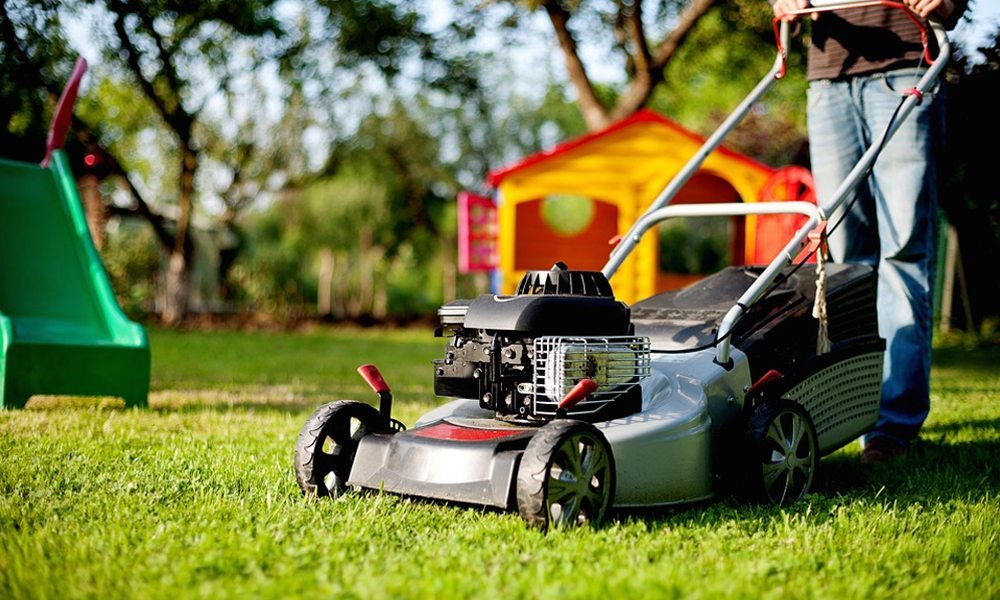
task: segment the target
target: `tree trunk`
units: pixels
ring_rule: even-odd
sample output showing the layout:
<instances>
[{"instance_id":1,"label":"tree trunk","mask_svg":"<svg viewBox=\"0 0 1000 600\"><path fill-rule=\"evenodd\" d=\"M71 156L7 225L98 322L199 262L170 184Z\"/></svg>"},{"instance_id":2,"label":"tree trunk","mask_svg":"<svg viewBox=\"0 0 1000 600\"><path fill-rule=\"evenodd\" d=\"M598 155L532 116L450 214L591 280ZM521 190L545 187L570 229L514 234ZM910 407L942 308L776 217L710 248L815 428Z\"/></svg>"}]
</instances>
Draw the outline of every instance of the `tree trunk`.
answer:
<instances>
[{"instance_id":1,"label":"tree trunk","mask_svg":"<svg viewBox=\"0 0 1000 600\"><path fill-rule=\"evenodd\" d=\"M194 178L198 163L198 154L188 146L184 151L180 180L179 211L174 242L170 254L165 282L165 304L162 318L166 325L176 325L182 321L187 312L190 292L191 267L193 263L194 247L189 231L191 222L194 187Z\"/></svg>"},{"instance_id":2,"label":"tree trunk","mask_svg":"<svg viewBox=\"0 0 1000 600\"><path fill-rule=\"evenodd\" d=\"M88 227L94 246L98 251L102 251L105 238L105 228L107 220L107 210L99 189L99 181L96 175L90 174L81 177L78 181L78 186Z\"/></svg>"},{"instance_id":3,"label":"tree trunk","mask_svg":"<svg viewBox=\"0 0 1000 600\"><path fill-rule=\"evenodd\" d=\"M371 225L363 225L360 231L359 250L359 267L358 316L371 313L373 302L373 282L374 262L372 258L373 232Z\"/></svg>"},{"instance_id":4,"label":"tree trunk","mask_svg":"<svg viewBox=\"0 0 1000 600\"><path fill-rule=\"evenodd\" d=\"M165 279L164 302L162 318L166 325L176 325L182 320L186 312L189 293L190 274L185 253L175 251L170 253Z\"/></svg>"},{"instance_id":5,"label":"tree trunk","mask_svg":"<svg viewBox=\"0 0 1000 600\"><path fill-rule=\"evenodd\" d=\"M385 280L379 280L375 285L372 313L374 318L381 321L387 317L388 297L387 286Z\"/></svg>"},{"instance_id":6,"label":"tree trunk","mask_svg":"<svg viewBox=\"0 0 1000 600\"><path fill-rule=\"evenodd\" d=\"M446 304L457 297L457 276L456 259L454 249L456 246L456 239L445 237L442 253L443 271L442 275L443 283L442 289L443 295L443 300Z\"/></svg>"},{"instance_id":7,"label":"tree trunk","mask_svg":"<svg viewBox=\"0 0 1000 600\"><path fill-rule=\"evenodd\" d=\"M181 164L181 184L179 210L177 217L177 232L174 236L174 246L170 251L170 260L167 265L166 290L165 297L166 303L163 309L163 321L168 325L176 325L182 321L187 313L191 289L191 268L194 256L194 244L190 238L191 218L191 207L194 200L194 174L198 166L198 154L189 147L184 150L184 158Z\"/></svg>"},{"instance_id":8,"label":"tree trunk","mask_svg":"<svg viewBox=\"0 0 1000 600\"><path fill-rule=\"evenodd\" d=\"M577 103L588 130L592 131L604 128L612 122L629 116L646 105L657 85L664 80L664 69L704 14L721 0L692 0L682 9L675 26L653 51L649 48L642 21L642 0L634 0L629 11L624 4L619 4L622 44L625 49L624 36L630 34L633 50L626 58L635 71L630 76L627 87L610 109L604 105L598 96L579 54L577 44L568 24L572 14L560 0L542 0L541 4L545 9L553 26L559 46L565 60L568 78L578 94Z\"/></svg>"},{"instance_id":9,"label":"tree trunk","mask_svg":"<svg viewBox=\"0 0 1000 600\"><path fill-rule=\"evenodd\" d=\"M219 295L226 310L233 310L236 302L235 291L229 280L231 271L244 247L245 237L240 227L230 220L223 223L228 233L234 241L230 244L225 236L218 248L218 266L217 271Z\"/></svg>"},{"instance_id":10,"label":"tree trunk","mask_svg":"<svg viewBox=\"0 0 1000 600\"><path fill-rule=\"evenodd\" d=\"M575 39L569 29L568 23L570 14L560 3L554 0L542 2L555 31L558 43L563 54L569 78L578 95L578 104L582 116L589 131L605 128L610 122L608 112L597 96L583 63L579 56Z\"/></svg>"}]
</instances>

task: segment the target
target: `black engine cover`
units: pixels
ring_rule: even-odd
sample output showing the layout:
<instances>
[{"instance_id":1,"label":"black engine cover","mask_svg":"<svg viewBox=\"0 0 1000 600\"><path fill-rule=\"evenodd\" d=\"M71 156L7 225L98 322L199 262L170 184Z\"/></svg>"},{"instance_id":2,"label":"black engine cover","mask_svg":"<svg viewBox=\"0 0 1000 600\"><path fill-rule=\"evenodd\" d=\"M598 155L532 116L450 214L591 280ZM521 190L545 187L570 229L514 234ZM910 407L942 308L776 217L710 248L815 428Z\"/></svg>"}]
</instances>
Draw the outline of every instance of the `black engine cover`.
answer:
<instances>
[{"instance_id":1,"label":"black engine cover","mask_svg":"<svg viewBox=\"0 0 1000 600\"><path fill-rule=\"evenodd\" d=\"M509 332L532 337L547 335L599 336L629 335L630 312L628 306L612 298L562 295L510 296L483 295L471 301L464 319L464 328Z\"/></svg>"}]
</instances>

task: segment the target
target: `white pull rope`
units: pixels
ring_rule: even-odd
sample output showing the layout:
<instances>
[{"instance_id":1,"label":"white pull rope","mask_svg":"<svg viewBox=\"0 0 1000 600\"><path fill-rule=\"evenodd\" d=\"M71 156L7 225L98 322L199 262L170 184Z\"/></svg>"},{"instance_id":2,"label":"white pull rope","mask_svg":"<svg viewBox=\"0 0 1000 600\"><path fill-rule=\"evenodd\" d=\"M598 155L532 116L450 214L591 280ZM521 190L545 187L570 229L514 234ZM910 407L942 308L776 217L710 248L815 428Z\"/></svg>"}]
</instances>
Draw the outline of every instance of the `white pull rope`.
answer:
<instances>
[{"instance_id":1,"label":"white pull rope","mask_svg":"<svg viewBox=\"0 0 1000 600\"><path fill-rule=\"evenodd\" d=\"M812 316L818 320L818 327L816 351L817 356L829 352L831 348L831 344L828 333L827 307L826 300L826 280L825 263L826 259L823 244L820 244L816 253L817 260L816 275L816 290Z\"/></svg>"}]
</instances>

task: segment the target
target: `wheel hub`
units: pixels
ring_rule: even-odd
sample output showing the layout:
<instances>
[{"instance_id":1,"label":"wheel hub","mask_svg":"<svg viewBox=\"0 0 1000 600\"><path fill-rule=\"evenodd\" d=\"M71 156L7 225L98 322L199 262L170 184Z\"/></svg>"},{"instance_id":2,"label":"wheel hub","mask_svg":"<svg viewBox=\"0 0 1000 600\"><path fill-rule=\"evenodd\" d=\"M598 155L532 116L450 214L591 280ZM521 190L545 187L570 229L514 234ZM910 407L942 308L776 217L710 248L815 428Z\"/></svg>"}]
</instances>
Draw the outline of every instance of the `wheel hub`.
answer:
<instances>
[{"instance_id":1,"label":"wheel hub","mask_svg":"<svg viewBox=\"0 0 1000 600\"><path fill-rule=\"evenodd\" d=\"M812 474L816 457L816 442L806 418L797 411L786 409L775 415L766 428L765 441L770 447L769 454L762 464L763 474L763 481L767 495L779 505L796 500L806 493L812 480Z\"/></svg>"}]
</instances>

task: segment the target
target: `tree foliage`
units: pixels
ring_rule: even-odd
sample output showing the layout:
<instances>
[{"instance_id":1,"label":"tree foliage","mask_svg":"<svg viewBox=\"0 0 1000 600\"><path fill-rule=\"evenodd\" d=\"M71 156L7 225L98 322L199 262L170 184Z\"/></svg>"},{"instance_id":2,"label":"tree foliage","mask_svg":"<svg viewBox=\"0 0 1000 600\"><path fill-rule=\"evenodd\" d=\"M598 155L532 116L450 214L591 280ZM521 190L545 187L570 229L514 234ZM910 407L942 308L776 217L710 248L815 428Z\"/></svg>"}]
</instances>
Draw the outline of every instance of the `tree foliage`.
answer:
<instances>
[{"instance_id":1,"label":"tree foliage","mask_svg":"<svg viewBox=\"0 0 1000 600\"><path fill-rule=\"evenodd\" d=\"M712 132L773 66L776 55L770 8L765 2L742 1L725 4L709 12L699 23L666 71L667 84L659 87L650 102L649 106L703 135ZM723 141L726 146L770 165L808 164L805 116L805 51L809 24L805 21L802 34L793 40L785 77L775 85L735 130Z\"/></svg>"},{"instance_id":2,"label":"tree foliage","mask_svg":"<svg viewBox=\"0 0 1000 600\"><path fill-rule=\"evenodd\" d=\"M45 146L45 136L51 111L60 86L48 85L54 81L61 81L68 77L72 64L72 52L61 33L61 19L56 1L22 1L4 0L0 5L0 56L2 60L0 71L0 157L36 162L42 158Z\"/></svg>"},{"instance_id":3,"label":"tree foliage","mask_svg":"<svg viewBox=\"0 0 1000 600\"><path fill-rule=\"evenodd\" d=\"M44 141L45 112L72 62L63 24L66 19L88 20L103 59L92 67L90 92L81 99L73 134L102 157L103 174L122 177L124 193L114 194L110 210L119 215L137 214L149 219L168 258L166 320L177 320L184 314L194 246L190 230L196 214L218 220L241 241L239 213L284 185L295 190L315 178L332 177L348 152L355 163L365 162L373 180L380 177L378 161L387 161L393 174L392 213L398 217L378 230L387 232L383 245L392 253L400 241L433 237L445 188L431 189L428 171L440 168L440 157L425 152L430 136L400 129L407 121L389 122L394 94L402 98L423 87L444 91L473 89L475 82L461 53L439 50L446 41L468 39L469 33L453 26L436 38L423 30L419 12L410 3L381 1L288 3L280 20L273 0L192 3L180 0L76 0L62 3L4 1L0 15L0 40L5 68L0 80L5 141L4 148L24 147L23 140L39 140L16 157L33 157ZM329 157L316 156L316 137L326 140L333 149ZM353 104L355 125L343 126L343 107ZM221 257L222 275L235 256ZM378 115L379 124L360 114Z\"/></svg>"}]
</instances>

